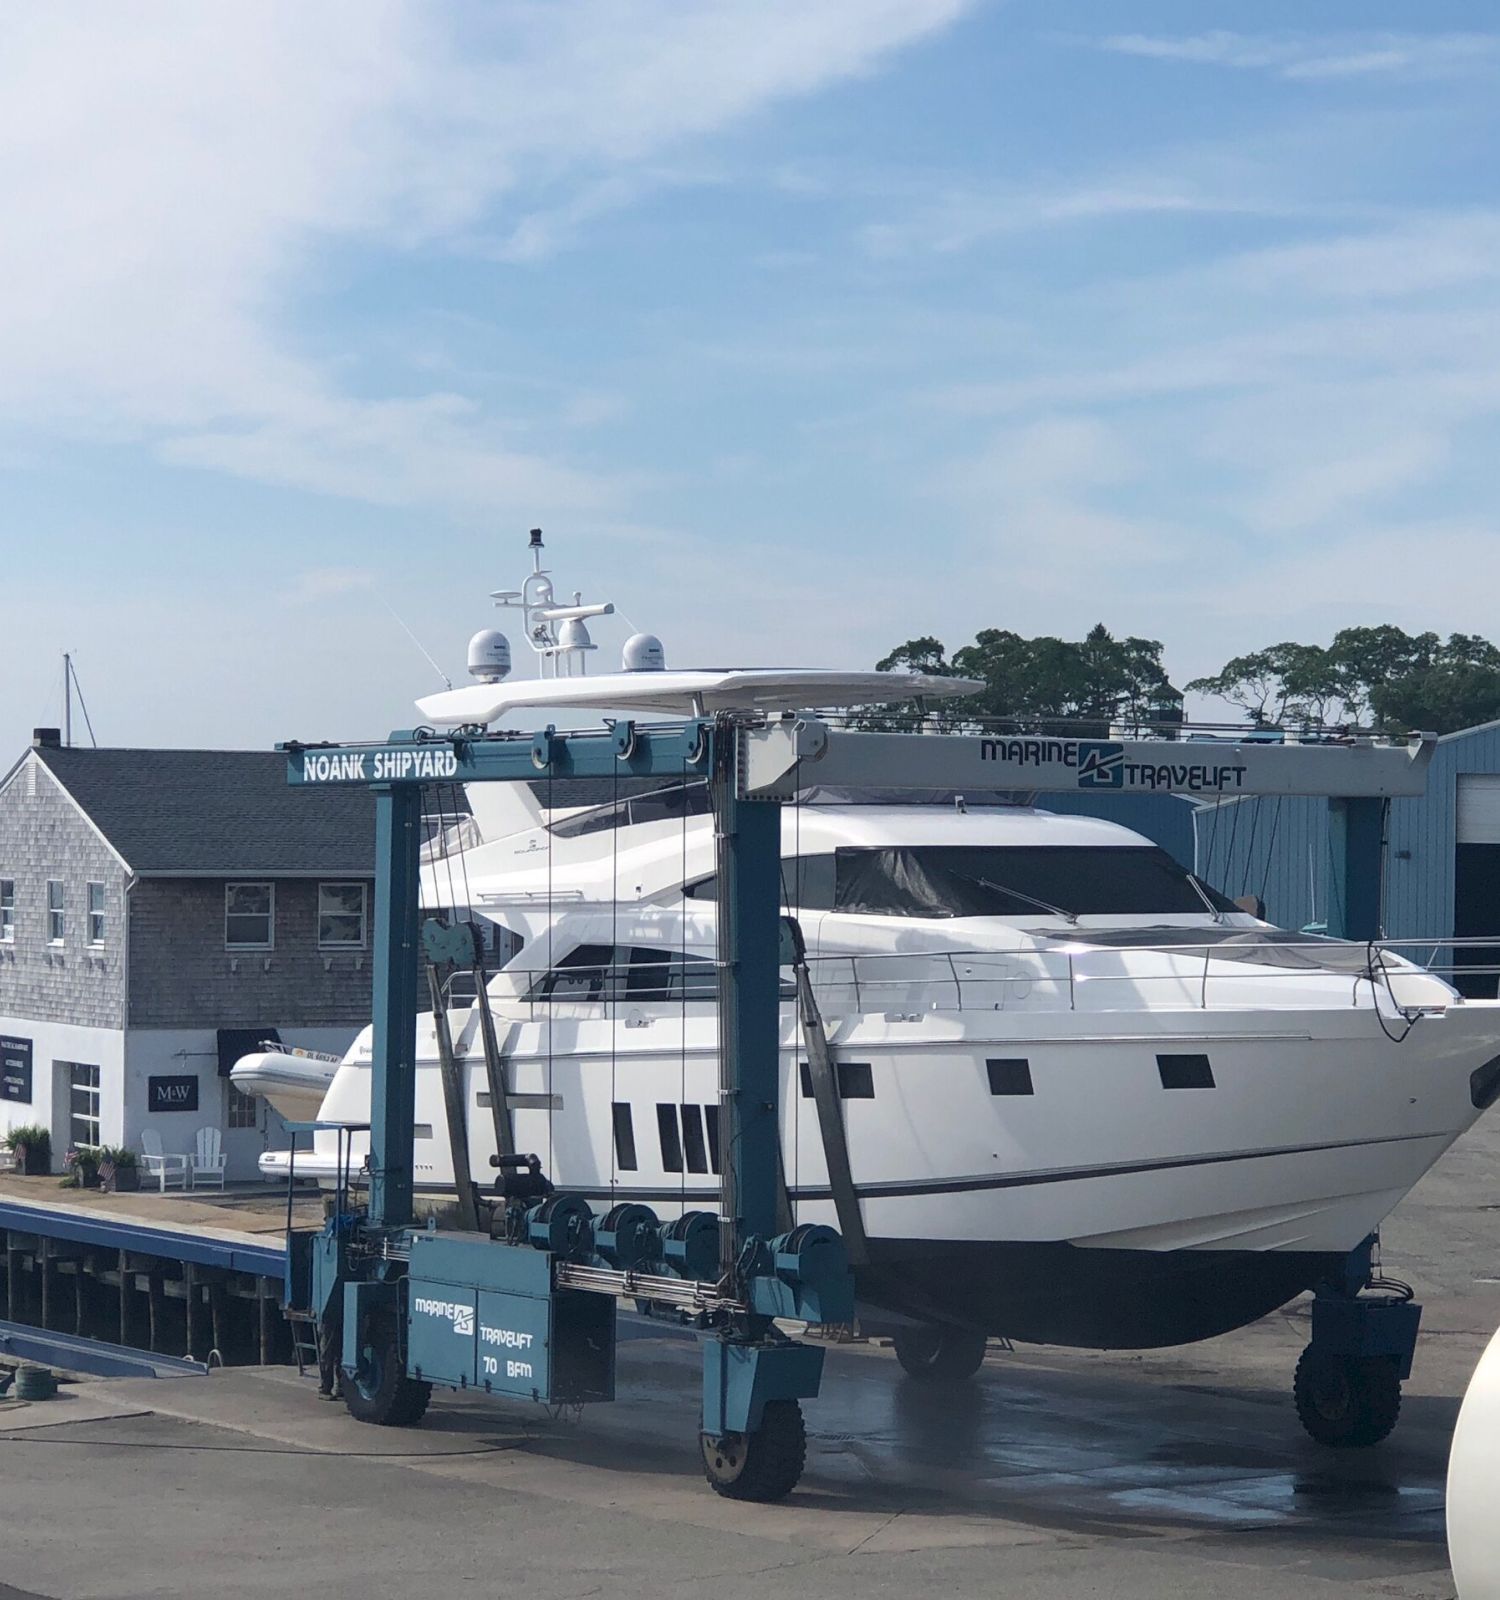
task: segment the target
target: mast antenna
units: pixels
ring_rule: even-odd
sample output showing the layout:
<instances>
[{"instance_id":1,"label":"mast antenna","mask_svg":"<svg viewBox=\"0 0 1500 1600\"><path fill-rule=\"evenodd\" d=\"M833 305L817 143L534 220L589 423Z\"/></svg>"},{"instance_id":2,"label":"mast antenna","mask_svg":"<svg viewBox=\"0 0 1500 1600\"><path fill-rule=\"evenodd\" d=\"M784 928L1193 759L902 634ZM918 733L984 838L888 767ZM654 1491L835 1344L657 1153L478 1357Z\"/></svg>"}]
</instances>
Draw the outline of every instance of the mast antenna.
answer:
<instances>
[{"instance_id":1,"label":"mast antenna","mask_svg":"<svg viewBox=\"0 0 1500 1600\"><path fill-rule=\"evenodd\" d=\"M65 700L64 707L64 747L72 747L72 699L75 692L93 748L98 747L91 720L77 675L72 653L65 651L63 655Z\"/></svg>"}]
</instances>

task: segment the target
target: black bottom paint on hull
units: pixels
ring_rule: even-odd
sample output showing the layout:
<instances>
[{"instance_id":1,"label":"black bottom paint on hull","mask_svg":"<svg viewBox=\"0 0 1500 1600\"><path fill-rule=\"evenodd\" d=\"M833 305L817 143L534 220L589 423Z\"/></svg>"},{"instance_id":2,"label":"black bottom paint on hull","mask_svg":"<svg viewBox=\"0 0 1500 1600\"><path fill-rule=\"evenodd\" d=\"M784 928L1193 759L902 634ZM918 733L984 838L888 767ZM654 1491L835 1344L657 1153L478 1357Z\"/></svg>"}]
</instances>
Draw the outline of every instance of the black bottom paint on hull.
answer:
<instances>
[{"instance_id":1,"label":"black bottom paint on hull","mask_svg":"<svg viewBox=\"0 0 1500 1600\"><path fill-rule=\"evenodd\" d=\"M1338 1272L1347 1257L1338 1252L1156 1251L1082 1248L1065 1242L1018 1242L870 1237L870 1265L856 1270L856 1297L865 1303L915 1319L956 1324L1020 1342L1092 1349L1149 1349L1188 1344L1247 1326ZM681 1197L652 1190L611 1191L575 1190L601 1209L624 1197L650 1204ZM419 1194L451 1196L453 1190L418 1182ZM717 1198L715 1190L701 1197L704 1205ZM688 1190L690 1204L701 1196Z\"/></svg>"},{"instance_id":2,"label":"black bottom paint on hull","mask_svg":"<svg viewBox=\"0 0 1500 1600\"><path fill-rule=\"evenodd\" d=\"M855 1273L860 1299L909 1316L955 1322L1022 1342L1095 1349L1145 1349L1185 1344L1231 1331L1266 1315L1329 1275L1345 1259L1338 1254L1230 1251L1147 1251L1081 1248L1067 1243L870 1239L871 1264Z\"/></svg>"}]
</instances>

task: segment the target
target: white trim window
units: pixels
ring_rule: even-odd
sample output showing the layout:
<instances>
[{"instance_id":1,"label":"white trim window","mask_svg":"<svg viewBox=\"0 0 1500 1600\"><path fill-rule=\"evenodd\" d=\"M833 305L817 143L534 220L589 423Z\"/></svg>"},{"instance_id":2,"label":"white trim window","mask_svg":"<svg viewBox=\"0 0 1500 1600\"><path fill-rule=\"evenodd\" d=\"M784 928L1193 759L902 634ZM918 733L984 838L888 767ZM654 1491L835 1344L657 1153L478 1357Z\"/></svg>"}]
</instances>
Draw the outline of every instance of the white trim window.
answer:
<instances>
[{"instance_id":1,"label":"white trim window","mask_svg":"<svg viewBox=\"0 0 1500 1600\"><path fill-rule=\"evenodd\" d=\"M226 1080L227 1100L226 1126L231 1131L254 1130L259 1126L259 1098L248 1095Z\"/></svg>"},{"instance_id":2,"label":"white trim window","mask_svg":"<svg viewBox=\"0 0 1500 1600\"><path fill-rule=\"evenodd\" d=\"M48 940L50 945L61 945L65 942L66 928L66 903L64 882L59 880L48 880L46 885L48 921Z\"/></svg>"},{"instance_id":3,"label":"white trim window","mask_svg":"<svg viewBox=\"0 0 1500 1600\"><path fill-rule=\"evenodd\" d=\"M15 883L13 879L0 879L0 943L9 944L15 941Z\"/></svg>"},{"instance_id":4,"label":"white trim window","mask_svg":"<svg viewBox=\"0 0 1500 1600\"><path fill-rule=\"evenodd\" d=\"M101 1070L98 1064L69 1063L69 1143L72 1148L98 1147L101 1143Z\"/></svg>"},{"instance_id":5,"label":"white trim window","mask_svg":"<svg viewBox=\"0 0 1500 1600\"><path fill-rule=\"evenodd\" d=\"M367 933L367 885L362 882L323 882L318 885L318 942L320 950L365 949Z\"/></svg>"},{"instance_id":6,"label":"white trim window","mask_svg":"<svg viewBox=\"0 0 1500 1600\"><path fill-rule=\"evenodd\" d=\"M274 944L274 884L270 882L231 882L225 884L225 949L230 950L271 950Z\"/></svg>"},{"instance_id":7,"label":"white trim window","mask_svg":"<svg viewBox=\"0 0 1500 1600\"><path fill-rule=\"evenodd\" d=\"M91 946L102 946L105 942L106 923L105 918L105 884L98 881L89 881L86 885L89 942Z\"/></svg>"}]
</instances>

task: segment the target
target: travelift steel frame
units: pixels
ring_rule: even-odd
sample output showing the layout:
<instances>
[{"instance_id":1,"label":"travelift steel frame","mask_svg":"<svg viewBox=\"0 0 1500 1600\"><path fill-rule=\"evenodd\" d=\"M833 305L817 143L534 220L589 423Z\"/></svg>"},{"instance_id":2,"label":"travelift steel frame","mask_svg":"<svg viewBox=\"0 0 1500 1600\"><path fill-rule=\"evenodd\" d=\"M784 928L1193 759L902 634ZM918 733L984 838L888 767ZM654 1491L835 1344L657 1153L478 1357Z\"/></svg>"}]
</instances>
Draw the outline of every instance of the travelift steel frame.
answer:
<instances>
[{"instance_id":1,"label":"travelift steel frame","mask_svg":"<svg viewBox=\"0 0 1500 1600\"><path fill-rule=\"evenodd\" d=\"M817 1395L824 1352L780 1334L775 1318L825 1324L853 1319L853 1280L844 1243L834 1229L806 1225L778 1234L781 1200L779 1136L779 966L796 960L796 930L781 940L779 806L806 784L964 790L1180 792L1209 798L1250 794L1325 794L1342 818L1342 902L1329 922L1353 937L1377 933L1382 808L1389 796L1421 793L1432 742L1285 745L844 732L815 719L727 714L659 727L622 722L583 733L402 732L375 746L286 744L290 783L370 785L377 805L373 1048L368 1207L358 1212L339 1204L322 1234L290 1253L288 1304L318 1325L320 1351L337 1352L350 1411L371 1422L410 1423L421 1417L432 1384L566 1403L613 1398L614 1299L627 1294L692 1309L705 1327L702 1442L706 1476L718 1492L747 1499L779 1499L798 1481L806 1448L798 1400ZM534 1157L504 1156L492 1237L412 1227L421 794L424 784L629 777L679 779L706 777L715 814L719 881L719 1031L723 1167L720 1218L697 1212L664 1225L643 1205L623 1205L596 1219L582 1197L552 1193ZM1419 1309L1358 1298L1372 1277L1367 1250L1314 1316L1314 1344L1330 1359L1392 1355L1406 1373Z\"/></svg>"},{"instance_id":2,"label":"travelift steel frame","mask_svg":"<svg viewBox=\"0 0 1500 1600\"><path fill-rule=\"evenodd\" d=\"M320 1350L340 1349L345 1398L354 1414L376 1422L409 1423L421 1417L432 1383L566 1403L613 1398L614 1300L622 1294L667 1301L699 1314L705 1324L702 1443L706 1475L719 1492L742 1499L776 1499L791 1491L802 1470L806 1442L798 1402L818 1392L824 1350L788 1339L774 1324L779 1317L826 1325L853 1321L853 1282L843 1244L831 1228L804 1225L779 1234L779 968L781 963L779 807L746 797L741 782L740 727L722 717L655 729L619 722L603 733L446 736L398 733L379 747L285 745L292 784L363 783L374 788L377 812L372 1079L368 1205L361 1214L337 1208L302 1269L294 1259L288 1300L318 1324ZM423 786L432 783L704 776L711 787L721 879L719 1025L723 1165L720 1218L696 1212L664 1225L643 1205L621 1205L597 1220L581 1197L552 1193L534 1158L506 1158L492 1239L413 1228L413 1139L419 939L417 923Z\"/></svg>"}]
</instances>

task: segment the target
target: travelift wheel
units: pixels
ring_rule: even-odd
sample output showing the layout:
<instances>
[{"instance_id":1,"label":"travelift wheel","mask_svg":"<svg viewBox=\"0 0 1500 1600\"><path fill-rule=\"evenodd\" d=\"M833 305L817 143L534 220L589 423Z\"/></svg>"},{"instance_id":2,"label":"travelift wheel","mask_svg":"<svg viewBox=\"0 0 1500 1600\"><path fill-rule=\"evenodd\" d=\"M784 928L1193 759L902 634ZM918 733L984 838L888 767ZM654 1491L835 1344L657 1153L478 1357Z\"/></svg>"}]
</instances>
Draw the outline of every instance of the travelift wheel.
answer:
<instances>
[{"instance_id":1,"label":"travelift wheel","mask_svg":"<svg viewBox=\"0 0 1500 1600\"><path fill-rule=\"evenodd\" d=\"M797 1485L805 1465L806 1449L805 1427L799 1403L793 1399L767 1401L764 1407L761 1428L754 1434L700 1435L706 1479L715 1492L729 1498L767 1503L783 1499Z\"/></svg>"},{"instance_id":2,"label":"travelift wheel","mask_svg":"<svg viewBox=\"0 0 1500 1600\"><path fill-rule=\"evenodd\" d=\"M899 1363L908 1374L916 1378L955 1381L973 1376L981 1367L986 1351L986 1339L983 1334L951 1326L929 1325L900 1330L894 1337L894 1347Z\"/></svg>"},{"instance_id":3,"label":"travelift wheel","mask_svg":"<svg viewBox=\"0 0 1500 1600\"><path fill-rule=\"evenodd\" d=\"M431 1384L407 1377L400 1352L395 1314L387 1309L371 1316L366 1324L358 1366L353 1377L344 1376L343 1393L347 1409L356 1420L387 1426L407 1426L417 1423L425 1413L431 1394Z\"/></svg>"},{"instance_id":4,"label":"travelift wheel","mask_svg":"<svg viewBox=\"0 0 1500 1600\"><path fill-rule=\"evenodd\" d=\"M1396 1361L1387 1357L1357 1357L1326 1355L1309 1344L1298 1361L1292 1388L1299 1418L1308 1434L1318 1442L1331 1447L1363 1447L1377 1444L1388 1436L1399 1419L1401 1388Z\"/></svg>"}]
</instances>

